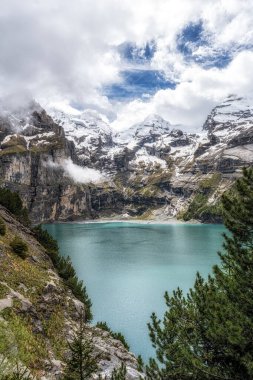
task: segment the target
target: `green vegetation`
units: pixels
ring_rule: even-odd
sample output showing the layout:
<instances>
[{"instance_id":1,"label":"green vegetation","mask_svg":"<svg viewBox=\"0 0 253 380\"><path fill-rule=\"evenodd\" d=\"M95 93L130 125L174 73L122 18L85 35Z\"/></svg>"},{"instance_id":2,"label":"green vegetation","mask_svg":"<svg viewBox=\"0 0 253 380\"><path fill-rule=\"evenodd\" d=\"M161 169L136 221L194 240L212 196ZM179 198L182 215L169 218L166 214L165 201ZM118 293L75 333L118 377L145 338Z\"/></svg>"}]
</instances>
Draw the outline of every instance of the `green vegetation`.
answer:
<instances>
[{"instance_id":1,"label":"green vegetation","mask_svg":"<svg viewBox=\"0 0 253 380\"><path fill-rule=\"evenodd\" d=\"M2 380L34 380L34 377L30 375L30 371L26 368L23 368L17 363L14 369L9 374L3 375L0 378Z\"/></svg>"},{"instance_id":2,"label":"green vegetation","mask_svg":"<svg viewBox=\"0 0 253 380\"><path fill-rule=\"evenodd\" d=\"M219 201L215 204L210 205L209 203L208 205L208 195L202 194L203 193L200 193L196 194L189 206L186 212L184 212L181 216L184 221L187 221L193 219L199 219L204 222L206 221L213 222L222 218L222 209L221 202Z\"/></svg>"},{"instance_id":3,"label":"green vegetation","mask_svg":"<svg viewBox=\"0 0 253 380\"><path fill-rule=\"evenodd\" d=\"M138 367L137 368L139 372L143 372L144 366L144 362L141 355L138 355L137 358Z\"/></svg>"},{"instance_id":4,"label":"green vegetation","mask_svg":"<svg viewBox=\"0 0 253 380\"><path fill-rule=\"evenodd\" d=\"M205 190L209 193L214 190L216 190L217 187L221 179L221 174L219 173L214 173L212 176L201 181L199 187L201 188L199 189Z\"/></svg>"},{"instance_id":5,"label":"green vegetation","mask_svg":"<svg viewBox=\"0 0 253 380\"><path fill-rule=\"evenodd\" d=\"M200 182L199 187L198 193L195 195L190 204L185 212L184 212L177 216L185 221L193 219L199 219L204 222L214 222L222 220L222 205L219 199L215 204L209 204L208 201L209 197L214 193L221 179L220 173L215 173L210 177L205 179Z\"/></svg>"},{"instance_id":6,"label":"green vegetation","mask_svg":"<svg viewBox=\"0 0 253 380\"><path fill-rule=\"evenodd\" d=\"M118 332L113 332L107 324L106 322L97 322L96 327L100 328L101 329L110 333L110 334L113 338L118 340L121 341L121 342L127 350L129 350L129 346L126 341L125 338L122 333Z\"/></svg>"},{"instance_id":7,"label":"green vegetation","mask_svg":"<svg viewBox=\"0 0 253 380\"><path fill-rule=\"evenodd\" d=\"M94 348L92 342L92 340L87 338L86 332L86 328L84 322L84 315L82 312L79 317L79 325L78 330L74 332L74 337L72 341L69 346L71 352L71 356L68 361L67 366L65 372L64 380L81 380L90 379L92 374L93 374L98 370L97 361L98 357L94 356Z\"/></svg>"},{"instance_id":8,"label":"green vegetation","mask_svg":"<svg viewBox=\"0 0 253 380\"><path fill-rule=\"evenodd\" d=\"M56 356L62 360L65 360L64 356L68 347L65 335L65 328L64 330L65 324L65 320L63 312L62 314L62 309L57 305L54 309L49 318L43 320L43 327L45 331L47 337L50 341L51 345Z\"/></svg>"},{"instance_id":9,"label":"green vegetation","mask_svg":"<svg viewBox=\"0 0 253 380\"><path fill-rule=\"evenodd\" d=\"M0 204L5 207L13 214L14 214L21 223L27 226L31 225L30 224L28 213L27 209L23 207L22 201L19 195L16 193L4 188L0 188Z\"/></svg>"},{"instance_id":10,"label":"green vegetation","mask_svg":"<svg viewBox=\"0 0 253 380\"><path fill-rule=\"evenodd\" d=\"M48 254L51 258L60 276L64 279L67 286L71 289L73 293L80 301L84 303L85 307L86 322L92 321L92 313L91 308L92 304L90 299L88 296L86 288L83 284L83 281L79 281L76 275L75 270L72 265L71 261L69 257L65 258L60 256L57 242L53 238L47 231L43 230L41 226L38 226L32 229L37 239L46 250Z\"/></svg>"},{"instance_id":11,"label":"green vegetation","mask_svg":"<svg viewBox=\"0 0 253 380\"><path fill-rule=\"evenodd\" d=\"M14 236L16 237L11 241L10 245L12 249L17 255L23 259L24 259L27 257L28 247L26 243L20 238L18 236Z\"/></svg>"},{"instance_id":12,"label":"green vegetation","mask_svg":"<svg viewBox=\"0 0 253 380\"><path fill-rule=\"evenodd\" d=\"M45 344L44 340L41 336L33 334L29 321L19 316L15 315L13 311L8 310L8 323L2 320L0 322L0 354L1 358L0 365L0 374L5 374L4 379L12 380L13 379L21 379L21 374L28 371L19 368L19 362L28 367L32 368L38 360L42 360L46 357Z\"/></svg>"},{"instance_id":13,"label":"green vegetation","mask_svg":"<svg viewBox=\"0 0 253 380\"><path fill-rule=\"evenodd\" d=\"M126 376L127 372L126 370L126 366L122 363L121 367L117 369L116 368L114 369L110 380L126 380Z\"/></svg>"},{"instance_id":14,"label":"green vegetation","mask_svg":"<svg viewBox=\"0 0 253 380\"><path fill-rule=\"evenodd\" d=\"M244 176L236 182L235 188L222 197L224 223L230 233L229 235L224 234L224 252L220 253L221 265L213 267L213 275L204 280L198 273L194 286L185 297L181 289L175 290L171 296L166 292L165 297L167 309L161 322L153 312L149 326L151 340L156 351L156 359L152 358L147 367L147 379L167 380L168 379L203 380L220 379L249 380L253 378L253 347L252 343L253 329L253 299L252 294L253 258L253 169L244 170Z\"/></svg>"},{"instance_id":15,"label":"green vegetation","mask_svg":"<svg viewBox=\"0 0 253 380\"><path fill-rule=\"evenodd\" d=\"M6 233L6 226L2 218L0 218L0 235L4 236Z\"/></svg>"}]
</instances>

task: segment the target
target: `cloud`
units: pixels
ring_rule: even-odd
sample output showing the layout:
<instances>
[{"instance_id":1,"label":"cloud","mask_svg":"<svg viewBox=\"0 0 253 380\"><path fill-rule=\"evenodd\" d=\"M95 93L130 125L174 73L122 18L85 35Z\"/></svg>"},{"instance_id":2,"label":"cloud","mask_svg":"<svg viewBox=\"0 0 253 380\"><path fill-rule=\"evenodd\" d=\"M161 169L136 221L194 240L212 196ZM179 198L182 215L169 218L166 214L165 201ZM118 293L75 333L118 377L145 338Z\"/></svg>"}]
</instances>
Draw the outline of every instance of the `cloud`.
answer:
<instances>
[{"instance_id":1,"label":"cloud","mask_svg":"<svg viewBox=\"0 0 253 380\"><path fill-rule=\"evenodd\" d=\"M181 76L180 81L175 90L172 89L160 90L147 102L139 100L132 101L118 109L118 117L112 124L115 129L124 129L130 125L141 121L151 113L157 113L169 121L173 124L182 124L192 130L200 129L207 115L214 105L218 103L231 93L245 96L252 97L253 79L253 52L245 51L238 54L228 66L222 69L214 68L207 70L196 65L191 66L184 71Z\"/></svg>"},{"instance_id":2,"label":"cloud","mask_svg":"<svg viewBox=\"0 0 253 380\"><path fill-rule=\"evenodd\" d=\"M253 49L253 0L135 0L76 0L72 3L68 0L2 0L0 11L0 96L26 92L37 99L45 106L49 103L60 103L80 109L93 108L105 113L111 118L117 118L113 125L124 126L148 113L157 112L174 122L187 124L192 127L201 123L206 111L223 96L236 91L240 94L249 92L252 84L250 70L251 58L250 54ZM135 85L130 90L137 99L126 104L122 103L122 99L111 99L105 89L115 86L121 89L127 82L121 71L141 69L152 72L160 71L168 83L177 83L176 89L165 89L161 86L143 89L146 101L141 101L141 94L135 91ZM117 47L128 43L135 47L130 69ZM148 59L141 59L146 46L149 41L156 45ZM193 40L191 28L199 26L199 35L204 36L202 42ZM178 45L178 39L184 35L183 43L189 48L187 55ZM242 70L248 73L248 82L245 74ZM205 67L208 59L211 64ZM198 38L198 28L195 32Z\"/></svg>"},{"instance_id":3,"label":"cloud","mask_svg":"<svg viewBox=\"0 0 253 380\"><path fill-rule=\"evenodd\" d=\"M72 179L74 182L82 184L95 183L99 183L107 181L106 175L103 174L99 171L94 169L82 167L75 164L73 162L71 159L66 159L59 162L48 161L44 164L47 166L58 169L63 169L66 176Z\"/></svg>"}]
</instances>

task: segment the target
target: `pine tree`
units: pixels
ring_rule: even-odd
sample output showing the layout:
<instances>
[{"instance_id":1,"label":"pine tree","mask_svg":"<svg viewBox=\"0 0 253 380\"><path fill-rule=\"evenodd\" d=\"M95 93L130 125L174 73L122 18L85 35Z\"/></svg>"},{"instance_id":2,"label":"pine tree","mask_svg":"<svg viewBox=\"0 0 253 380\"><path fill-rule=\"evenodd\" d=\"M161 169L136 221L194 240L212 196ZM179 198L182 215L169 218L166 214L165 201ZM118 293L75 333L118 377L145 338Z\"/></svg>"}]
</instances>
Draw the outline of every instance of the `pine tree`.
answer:
<instances>
[{"instance_id":1,"label":"pine tree","mask_svg":"<svg viewBox=\"0 0 253 380\"><path fill-rule=\"evenodd\" d=\"M94 348L91 339L87 337L87 334L84 321L84 313L81 313L79 317L79 325L78 329L74 334L73 341L69 345L71 353L71 358L69 359L65 373L64 380L81 380L90 379L92 374L96 372L98 368L97 363L98 357L94 355Z\"/></svg>"},{"instance_id":2,"label":"pine tree","mask_svg":"<svg viewBox=\"0 0 253 380\"><path fill-rule=\"evenodd\" d=\"M151 339L156 351L157 359L151 359L147 368L147 378L159 380L207 380L211 379L242 380L248 380L253 379L253 169L244 170L244 176L236 182L235 187L222 198L224 213L224 223L230 233L224 236L225 241L223 253L220 253L221 265L214 267L213 274L206 281L198 274L193 288L185 297L180 289L175 290L171 297L166 293L165 298L168 309L165 313L162 322L153 313L149 326Z\"/></svg>"},{"instance_id":3,"label":"pine tree","mask_svg":"<svg viewBox=\"0 0 253 380\"><path fill-rule=\"evenodd\" d=\"M115 368L112 373L112 375L110 379L111 380L126 380L126 375L127 373L126 366L123 364L120 365L122 366L117 369Z\"/></svg>"}]
</instances>

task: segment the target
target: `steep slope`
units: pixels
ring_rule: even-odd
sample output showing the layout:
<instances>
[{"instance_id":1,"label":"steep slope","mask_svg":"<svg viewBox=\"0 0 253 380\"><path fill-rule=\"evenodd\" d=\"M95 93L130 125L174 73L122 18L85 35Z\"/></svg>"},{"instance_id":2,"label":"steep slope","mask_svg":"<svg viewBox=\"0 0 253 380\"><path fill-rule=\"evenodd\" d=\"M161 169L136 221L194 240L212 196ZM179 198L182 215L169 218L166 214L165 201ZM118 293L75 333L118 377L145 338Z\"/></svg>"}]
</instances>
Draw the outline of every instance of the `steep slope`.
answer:
<instances>
[{"instance_id":1,"label":"steep slope","mask_svg":"<svg viewBox=\"0 0 253 380\"><path fill-rule=\"evenodd\" d=\"M66 138L62 127L55 123L48 114L35 103L31 103L21 111L3 112L0 118L0 142L1 146L0 153L0 171L1 185L9 188L19 193L28 209L32 221L37 223L43 220L61 220L73 219L79 216L86 217L92 217L90 188L87 184L82 185L81 176L79 185L75 183L71 171L75 169L72 163L77 162L77 157L74 144ZM99 173L95 172L91 173L99 177Z\"/></svg>"},{"instance_id":2,"label":"steep slope","mask_svg":"<svg viewBox=\"0 0 253 380\"><path fill-rule=\"evenodd\" d=\"M35 238L33 233L17 221L7 210L0 206L0 217L6 228L6 235L0 235L0 265L1 269L0 280L0 371L1 375L6 367L12 368L17 361L29 370L37 379L50 380L59 379L69 354L67 342L73 335L73 331L77 326L80 311L84 305L74 297L70 289L58 274L47 253ZM139 379L139 374L137 370L137 362L134 356L125 349L122 343L112 338L110 334L87 324L86 329L87 337L91 337L93 342L95 355L99 354L99 373L103 375L110 375L114 367L118 367L123 363L127 366L128 374L128 379ZM10 244L15 235L28 245L28 255L24 260L12 250Z\"/></svg>"}]
</instances>

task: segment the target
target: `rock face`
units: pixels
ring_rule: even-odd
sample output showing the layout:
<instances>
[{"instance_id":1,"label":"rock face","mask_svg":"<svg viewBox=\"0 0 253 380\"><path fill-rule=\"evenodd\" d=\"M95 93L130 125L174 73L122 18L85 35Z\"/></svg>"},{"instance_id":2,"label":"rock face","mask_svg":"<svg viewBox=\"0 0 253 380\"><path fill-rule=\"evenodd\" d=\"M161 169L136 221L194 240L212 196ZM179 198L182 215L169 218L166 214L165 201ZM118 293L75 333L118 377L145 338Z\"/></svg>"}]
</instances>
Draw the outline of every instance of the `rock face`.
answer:
<instances>
[{"instance_id":1,"label":"rock face","mask_svg":"<svg viewBox=\"0 0 253 380\"><path fill-rule=\"evenodd\" d=\"M18 222L7 210L0 206L0 216L6 225L6 236L0 236L0 265L1 269L0 284L0 320L1 354L0 371L2 375L3 358L6 365L8 360L18 358L24 366L26 366L37 379L50 380L60 379L69 354L67 341L71 339L74 330L78 324L78 313L83 304L73 296L72 292L59 276L44 248L38 242L31 231ZM109 333L87 324L86 329L87 337L91 337L94 348L94 356L99 354L98 373L92 378L96 379L99 375L110 376L114 368L119 368L122 362L127 366L127 380L139 379L140 374L137 370L137 361L133 354L127 351L122 343L112 338ZM28 255L25 261L12 251L10 243L15 235L22 239L28 245Z\"/></svg>"},{"instance_id":2,"label":"rock face","mask_svg":"<svg viewBox=\"0 0 253 380\"><path fill-rule=\"evenodd\" d=\"M203 132L199 134L185 133L157 115L151 115L141 123L137 124L122 132L115 132L97 112L88 110L78 115L68 115L56 110L49 109L47 114L37 103L32 103L25 109L20 109L14 112L4 111L0 119L0 163L1 185L19 192L28 208L32 222L63 220L73 220L79 218L94 218L103 216L122 215L131 217L158 218L167 218L184 215L197 194L205 195L205 212L215 205L222 192L231 186L233 182L240 174L243 167L253 164L253 102L247 99L230 96L224 102L213 109L203 126ZM77 169L73 167L94 169L94 178L101 175L101 181L81 181L78 174L73 177L72 169ZM218 221L221 217L203 217L199 214L194 216L203 221ZM69 171L67 163L72 165Z\"/></svg>"}]
</instances>

